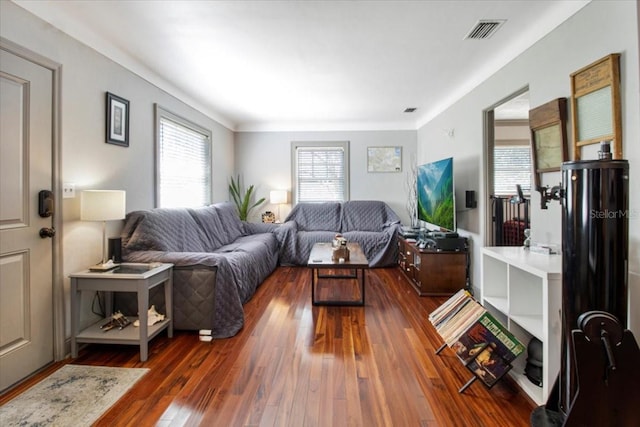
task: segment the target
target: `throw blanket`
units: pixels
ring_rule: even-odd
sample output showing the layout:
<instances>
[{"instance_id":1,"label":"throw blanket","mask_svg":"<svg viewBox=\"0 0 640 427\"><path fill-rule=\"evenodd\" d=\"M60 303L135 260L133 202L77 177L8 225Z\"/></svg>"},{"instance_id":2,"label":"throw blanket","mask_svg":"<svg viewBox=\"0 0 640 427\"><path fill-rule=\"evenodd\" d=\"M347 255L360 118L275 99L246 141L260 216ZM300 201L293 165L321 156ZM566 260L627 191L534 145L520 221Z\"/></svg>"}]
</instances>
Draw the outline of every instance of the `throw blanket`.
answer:
<instances>
[{"instance_id":1,"label":"throw blanket","mask_svg":"<svg viewBox=\"0 0 640 427\"><path fill-rule=\"evenodd\" d=\"M176 329L212 329L214 338L232 337L242 328L244 321L243 305L251 298L260 284L277 266L277 241L272 233L260 232L253 234L254 228L240 221L232 204L221 203L198 209L174 208L132 212L128 214L122 234L123 248L123 259L129 262L167 262L179 267L190 267L205 266L210 267L209 281L203 281L202 273L184 282L185 275L174 275L174 296L178 292L187 300L185 304L173 303L177 322L179 312L182 317L195 319L185 325L175 324ZM197 312L198 308L204 306L202 294L214 296L214 313ZM210 289L201 289L206 285Z\"/></svg>"},{"instance_id":2,"label":"throw blanket","mask_svg":"<svg viewBox=\"0 0 640 427\"><path fill-rule=\"evenodd\" d=\"M280 263L284 265L306 265L311 249L315 243L331 241L337 233L341 233L348 241L359 243L368 259L370 267L378 267L391 266L397 264L397 237L400 226L400 220L396 213L385 203L380 201L348 201L343 203L300 203L295 206L282 225L275 231L280 247Z\"/></svg>"}]
</instances>

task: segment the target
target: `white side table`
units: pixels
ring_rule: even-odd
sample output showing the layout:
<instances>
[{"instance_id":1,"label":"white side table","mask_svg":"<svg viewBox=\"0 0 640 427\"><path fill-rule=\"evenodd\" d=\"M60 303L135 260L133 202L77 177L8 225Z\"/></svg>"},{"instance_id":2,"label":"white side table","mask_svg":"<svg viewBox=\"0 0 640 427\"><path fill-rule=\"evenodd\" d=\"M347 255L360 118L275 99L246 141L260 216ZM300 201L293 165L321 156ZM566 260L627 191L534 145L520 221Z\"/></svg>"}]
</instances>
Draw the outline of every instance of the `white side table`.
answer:
<instances>
[{"instance_id":1,"label":"white side table","mask_svg":"<svg viewBox=\"0 0 640 427\"><path fill-rule=\"evenodd\" d=\"M148 357L148 342L163 330L168 328L168 337L173 337L172 302L172 272L173 264L160 263L146 264L123 263L118 268L105 272L92 272L88 270L70 275L71 283L71 357L78 357L78 343L96 343L140 345L140 360L144 362ZM80 331L79 328L80 318L81 291L105 291L105 308L107 316L111 315L113 302L112 292L137 292L139 318L128 316L132 322L139 319L139 328L130 325L122 329L115 328L106 332L99 327L107 322L105 318ZM151 326L147 326L147 311L149 307L149 290L153 287L164 284L164 289L166 312L165 320Z\"/></svg>"}]
</instances>

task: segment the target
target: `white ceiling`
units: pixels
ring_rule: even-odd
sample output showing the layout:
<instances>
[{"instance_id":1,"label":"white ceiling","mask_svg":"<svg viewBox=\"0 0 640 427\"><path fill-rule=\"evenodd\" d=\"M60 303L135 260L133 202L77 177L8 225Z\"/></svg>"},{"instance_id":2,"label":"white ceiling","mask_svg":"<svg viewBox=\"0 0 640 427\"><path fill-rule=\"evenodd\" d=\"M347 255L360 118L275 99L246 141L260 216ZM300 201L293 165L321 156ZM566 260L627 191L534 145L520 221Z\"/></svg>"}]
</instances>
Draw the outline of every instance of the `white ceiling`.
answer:
<instances>
[{"instance_id":1,"label":"white ceiling","mask_svg":"<svg viewBox=\"0 0 640 427\"><path fill-rule=\"evenodd\" d=\"M132 1L63 1L14 0L17 4L85 43L177 97L189 103L233 130L416 129L449 106L587 4L588 0L521 1L514 0L448 1ZM506 19L506 23L488 40L464 40L467 33L480 19ZM418 107L412 114L402 112L408 107Z\"/></svg>"}]
</instances>

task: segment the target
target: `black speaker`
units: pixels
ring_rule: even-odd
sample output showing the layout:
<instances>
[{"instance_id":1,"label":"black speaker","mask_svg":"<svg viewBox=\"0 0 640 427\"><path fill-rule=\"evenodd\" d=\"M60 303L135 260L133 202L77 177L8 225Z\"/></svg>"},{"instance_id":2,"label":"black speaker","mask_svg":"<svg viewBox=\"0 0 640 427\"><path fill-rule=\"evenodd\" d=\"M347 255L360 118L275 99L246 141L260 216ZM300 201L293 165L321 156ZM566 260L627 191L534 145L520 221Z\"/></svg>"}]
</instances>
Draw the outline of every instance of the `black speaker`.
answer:
<instances>
[{"instance_id":1,"label":"black speaker","mask_svg":"<svg viewBox=\"0 0 640 427\"><path fill-rule=\"evenodd\" d=\"M471 190L467 190L466 192L465 190L465 207L468 208L476 208L477 206L477 202L475 198L475 191Z\"/></svg>"},{"instance_id":2,"label":"black speaker","mask_svg":"<svg viewBox=\"0 0 640 427\"><path fill-rule=\"evenodd\" d=\"M108 259L112 260L116 263L122 262L121 238L108 238Z\"/></svg>"}]
</instances>

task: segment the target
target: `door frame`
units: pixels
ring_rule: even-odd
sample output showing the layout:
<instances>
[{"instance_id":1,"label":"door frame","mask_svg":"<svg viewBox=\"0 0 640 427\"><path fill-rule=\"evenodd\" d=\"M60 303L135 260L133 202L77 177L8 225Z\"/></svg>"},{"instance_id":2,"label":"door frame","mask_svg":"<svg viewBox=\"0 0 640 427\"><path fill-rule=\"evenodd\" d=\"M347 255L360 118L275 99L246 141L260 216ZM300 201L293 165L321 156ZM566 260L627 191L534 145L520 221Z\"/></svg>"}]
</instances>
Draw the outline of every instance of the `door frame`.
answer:
<instances>
[{"instance_id":1,"label":"door frame","mask_svg":"<svg viewBox=\"0 0 640 427\"><path fill-rule=\"evenodd\" d=\"M484 178L484 214L484 238L483 246L490 246L492 237L489 233L492 228L493 215L488 196L493 193L494 182L493 175L493 152L495 144L495 125L494 110L501 105L521 95L529 90L529 84L513 92L507 96L488 107L483 112L484 132L483 156Z\"/></svg>"},{"instance_id":2,"label":"door frame","mask_svg":"<svg viewBox=\"0 0 640 427\"><path fill-rule=\"evenodd\" d=\"M52 239L52 263L53 319L53 353L55 362L64 359L69 352L69 347L66 343L65 330L64 291L62 248L63 225L62 198L62 186L60 181L61 155L61 79L62 65L5 38L0 36L0 48L12 54L50 70L52 74L52 174L51 190L55 196L55 212L53 216L52 224L56 231L56 236Z\"/></svg>"}]
</instances>

